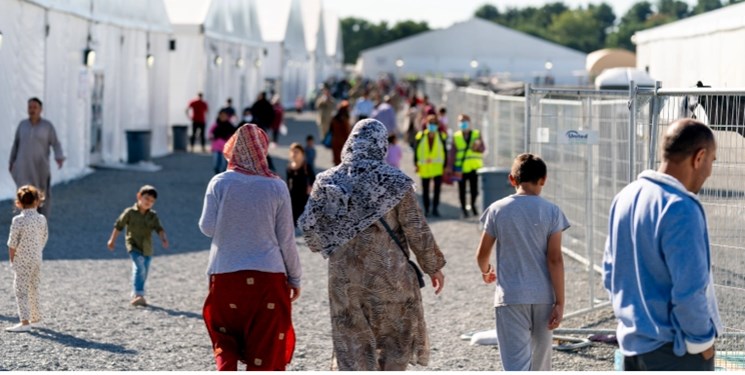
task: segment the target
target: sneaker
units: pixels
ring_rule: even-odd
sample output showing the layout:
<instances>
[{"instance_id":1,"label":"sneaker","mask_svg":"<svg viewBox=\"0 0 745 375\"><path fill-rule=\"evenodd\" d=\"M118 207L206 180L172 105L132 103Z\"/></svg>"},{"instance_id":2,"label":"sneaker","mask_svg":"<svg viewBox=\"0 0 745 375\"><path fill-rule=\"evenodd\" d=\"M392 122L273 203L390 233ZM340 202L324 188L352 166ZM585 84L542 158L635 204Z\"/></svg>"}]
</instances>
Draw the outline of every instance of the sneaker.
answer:
<instances>
[{"instance_id":1,"label":"sneaker","mask_svg":"<svg viewBox=\"0 0 745 375\"><path fill-rule=\"evenodd\" d=\"M15 325L10 327L5 328L5 331L10 332L27 332L31 331L31 326L30 324L24 325L21 323L19 323Z\"/></svg>"},{"instance_id":2,"label":"sneaker","mask_svg":"<svg viewBox=\"0 0 745 375\"><path fill-rule=\"evenodd\" d=\"M147 306L146 300L145 300L144 296L136 296L131 302L132 305L135 306Z\"/></svg>"}]
</instances>

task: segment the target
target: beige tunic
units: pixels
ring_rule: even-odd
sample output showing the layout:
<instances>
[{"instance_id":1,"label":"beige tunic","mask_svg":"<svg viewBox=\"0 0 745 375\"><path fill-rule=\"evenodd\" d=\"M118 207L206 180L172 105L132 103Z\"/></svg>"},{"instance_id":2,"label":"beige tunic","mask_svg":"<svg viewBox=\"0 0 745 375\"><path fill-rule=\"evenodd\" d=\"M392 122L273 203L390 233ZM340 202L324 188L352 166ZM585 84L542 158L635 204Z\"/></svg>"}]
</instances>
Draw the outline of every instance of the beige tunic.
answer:
<instances>
[{"instance_id":1,"label":"beige tunic","mask_svg":"<svg viewBox=\"0 0 745 375\"><path fill-rule=\"evenodd\" d=\"M333 253L329 260L329 292L334 350L336 354L339 370L405 370L408 364L428 365L429 346L419 286L416 276L403 253L380 223L376 222ZM409 246L425 274L432 274L440 270L445 264L445 259L438 247L417 203L415 193L411 189L396 207L383 217L405 247ZM425 276L429 288L429 277Z\"/></svg>"}]
</instances>

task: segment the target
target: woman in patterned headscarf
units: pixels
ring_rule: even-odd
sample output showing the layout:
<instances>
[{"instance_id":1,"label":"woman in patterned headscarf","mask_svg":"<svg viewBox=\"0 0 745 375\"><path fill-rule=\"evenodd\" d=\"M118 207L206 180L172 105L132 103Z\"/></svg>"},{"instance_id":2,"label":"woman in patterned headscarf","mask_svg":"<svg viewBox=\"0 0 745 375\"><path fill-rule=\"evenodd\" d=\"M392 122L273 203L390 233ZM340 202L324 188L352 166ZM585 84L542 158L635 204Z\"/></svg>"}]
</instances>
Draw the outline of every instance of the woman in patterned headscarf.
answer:
<instances>
[{"instance_id":1,"label":"woman in patterned headscarf","mask_svg":"<svg viewBox=\"0 0 745 375\"><path fill-rule=\"evenodd\" d=\"M318 175L304 213L300 220L306 241L311 250L329 259L329 291L333 345L340 370L405 370L408 364L428 365L429 346L419 284L414 270L407 260L410 248L424 272L429 275L436 294L442 290L444 279L442 271L445 261L418 206L411 179L397 169L386 164L384 160L387 147L387 131L384 125L376 120L366 119L357 123L344 146L341 164ZM391 229L390 235L385 225Z\"/></svg>"},{"instance_id":2,"label":"woman in patterned headscarf","mask_svg":"<svg viewBox=\"0 0 745 375\"><path fill-rule=\"evenodd\" d=\"M207 272L210 278L209 294L204 304L203 315L212 342L218 370L236 370L238 360L245 362L248 370L284 370L292 357L295 341L291 318L291 302L299 297L301 270L295 243L290 197L285 183L269 170L266 159L269 141L266 134L254 124L247 124L238 129L225 145L224 154L228 162L228 170L213 177L207 188L203 210L199 223L201 231L212 239Z\"/></svg>"}]
</instances>

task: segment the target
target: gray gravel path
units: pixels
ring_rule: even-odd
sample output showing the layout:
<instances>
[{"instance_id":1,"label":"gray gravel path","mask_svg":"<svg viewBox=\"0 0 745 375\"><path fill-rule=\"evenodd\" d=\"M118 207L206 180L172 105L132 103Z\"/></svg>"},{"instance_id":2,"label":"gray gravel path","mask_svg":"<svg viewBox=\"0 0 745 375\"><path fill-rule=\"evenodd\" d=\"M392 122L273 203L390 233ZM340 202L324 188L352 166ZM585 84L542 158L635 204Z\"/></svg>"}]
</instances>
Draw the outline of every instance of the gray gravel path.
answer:
<instances>
[{"instance_id":1,"label":"gray gravel path","mask_svg":"<svg viewBox=\"0 0 745 375\"><path fill-rule=\"evenodd\" d=\"M209 240L200 233L196 225L200 213L204 189L211 175L209 154L173 154L155 161L164 168L158 173L140 173L108 170L100 170L80 180L54 187L55 203L50 221L50 240L45 250L41 299L47 327L28 334L0 333L0 370L214 370L209 340L201 318L201 308L206 292L205 270ZM493 286L482 285L473 257L480 233L476 219L458 220L457 187L444 187L442 218L430 223L447 260L445 291L436 297L430 288L424 290L424 301L432 348L431 366L409 368L413 370L500 370L497 347L472 346L458 338L463 333L492 328L494 324L492 302ZM157 247L148 282L148 308L134 308L128 305L130 266L121 238L114 253L107 251L105 244L115 219L124 207L133 204L135 191L144 183L156 185L161 196L155 205L172 243L172 249L164 250ZM293 317L298 335L297 348L290 370L326 370L330 368L331 354L330 324L328 314L326 262L321 256L311 253L298 237L304 273L302 297L294 304ZM602 343L572 353L554 352L554 370L612 370L614 348ZM286 165L287 145L295 140L304 144L305 134L316 134L312 113L288 118L289 133L272 152L276 166L282 175ZM16 323L15 301L12 291L12 275L6 259L0 263L0 326ZM564 322L565 327L613 327L612 313L608 309ZM568 290L578 295L571 303L578 303L584 295L582 280L585 274L580 265L566 258ZM5 242L12 213L10 201L0 202L0 238ZM330 152L318 146L317 166L330 167ZM405 171L412 173L408 150L404 156Z\"/></svg>"}]
</instances>

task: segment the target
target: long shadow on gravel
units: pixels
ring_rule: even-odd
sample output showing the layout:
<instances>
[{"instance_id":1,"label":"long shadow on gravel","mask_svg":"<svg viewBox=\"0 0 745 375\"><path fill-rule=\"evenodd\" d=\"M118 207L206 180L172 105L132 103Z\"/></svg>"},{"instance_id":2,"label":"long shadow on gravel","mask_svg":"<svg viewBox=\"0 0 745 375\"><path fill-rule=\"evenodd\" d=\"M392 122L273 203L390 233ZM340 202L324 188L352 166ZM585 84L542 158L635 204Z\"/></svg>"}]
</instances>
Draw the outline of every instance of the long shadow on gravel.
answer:
<instances>
[{"instance_id":1,"label":"long shadow on gravel","mask_svg":"<svg viewBox=\"0 0 745 375\"><path fill-rule=\"evenodd\" d=\"M139 172L101 169L83 178L53 187L52 211L49 220L49 240L44 251L44 258L48 260L69 259L119 259L128 257L124 245L124 234L119 237L114 253L108 251L106 244L118 215L126 208L135 204L137 190L144 184L151 184L157 188L159 195L154 208L158 214L168 235L171 247L163 250L156 236L152 237L156 256L191 252L208 249L211 241L201 233L198 227L198 220L201 213L204 193L208 182L213 175L210 154L177 153L153 160L163 168L158 172ZM2 201L0 205L0 239L7 238L11 220L14 214L12 201Z\"/></svg>"},{"instance_id":2,"label":"long shadow on gravel","mask_svg":"<svg viewBox=\"0 0 745 375\"><path fill-rule=\"evenodd\" d=\"M137 354L138 352L117 344L101 343L76 337L71 335L45 328L41 328L30 332L29 334L36 337L53 341L65 346L78 348L99 350L119 354Z\"/></svg>"},{"instance_id":3,"label":"long shadow on gravel","mask_svg":"<svg viewBox=\"0 0 745 375\"><path fill-rule=\"evenodd\" d=\"M13 317L2 315L0 315L0 321L13 322L18 322L18 317Z\"/></svg>"},{"instance_id":4,"label":"long shadow on gravel","mask_svg":"<svg viewBox=\"0 0 745 375\"><path fill-rule=\"evenodd\" d=\"M197 313L185 311L174 310L150 304L148 304L146 308L154 311L163 312L170 316L177 317L184 317L196 319L200 320L204 319L201 313Z\"/></svg>"}]
</instances>

